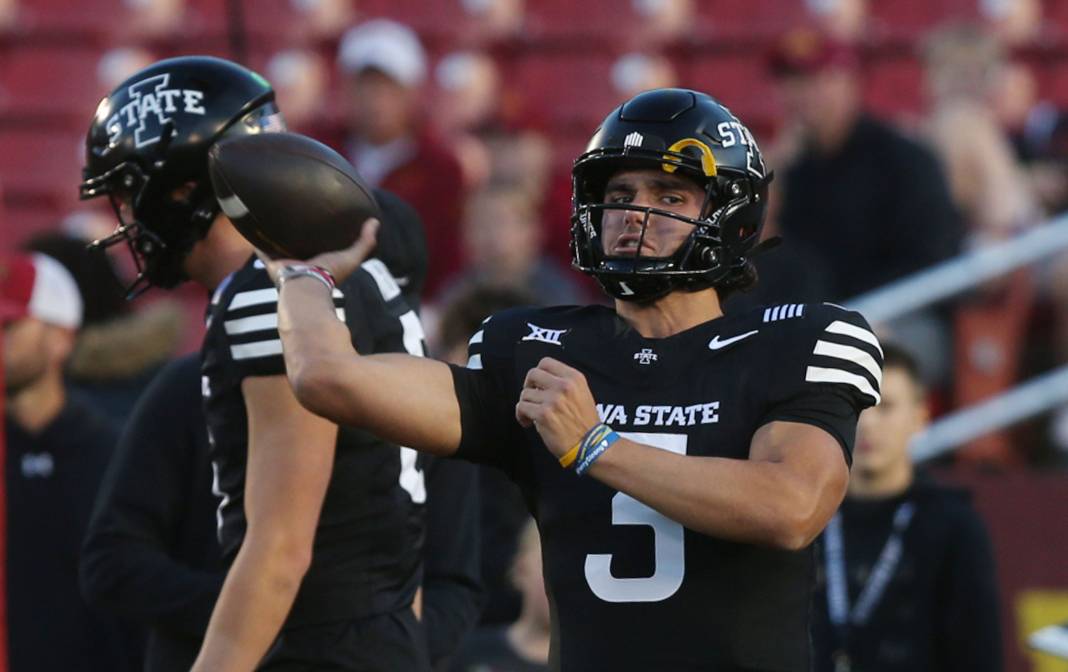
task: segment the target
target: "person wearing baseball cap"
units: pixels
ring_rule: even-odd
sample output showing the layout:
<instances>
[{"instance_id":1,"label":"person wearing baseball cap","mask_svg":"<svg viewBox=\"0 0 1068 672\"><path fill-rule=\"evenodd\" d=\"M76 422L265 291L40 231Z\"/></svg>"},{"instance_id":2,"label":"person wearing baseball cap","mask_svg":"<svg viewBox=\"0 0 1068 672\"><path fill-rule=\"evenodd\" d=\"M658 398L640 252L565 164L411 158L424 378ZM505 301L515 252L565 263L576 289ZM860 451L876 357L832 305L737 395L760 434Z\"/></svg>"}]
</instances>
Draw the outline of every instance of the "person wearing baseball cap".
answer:
<instances>
[{"instance_id":1,"label":"person wearing baseball cap","mask_svg":"<svg viewBox=\"0 0 1068 672\"><path fill-rule=\"evenodd\" d=\"M4 416L7 559L7 599L10 670L122 670L125 657L115 625L91 613L80 596L77 580L77 558L95 495L117 437L117 430L88 405L66 391L63 374L83 317L83 301L74 279L61 263L43 254L0 256L0 320L3 326L3 360L6 400Z\"/></svg>"},{"instance_id":2,"label":"person wearing baseball cap","mask_svg":"<svg viewBox=\"0 0 1068 672\"><path fill-rule=\"evenodd\" d=\"M345 131L325 140L350 160L369 184L392 192L414 207L424 222L428 246L435 253L430 256L426 287L428 297L440 288L441 281L458 269L460 260L459 231L464 192L461 166L456 156L431 130L423 108L424 89L428 74L427 56L418 37L410 27L387 19L375 19L358 24L343 35L338 47L337 66L344 82L343 108Z\"/></svg>"}]
</instances>

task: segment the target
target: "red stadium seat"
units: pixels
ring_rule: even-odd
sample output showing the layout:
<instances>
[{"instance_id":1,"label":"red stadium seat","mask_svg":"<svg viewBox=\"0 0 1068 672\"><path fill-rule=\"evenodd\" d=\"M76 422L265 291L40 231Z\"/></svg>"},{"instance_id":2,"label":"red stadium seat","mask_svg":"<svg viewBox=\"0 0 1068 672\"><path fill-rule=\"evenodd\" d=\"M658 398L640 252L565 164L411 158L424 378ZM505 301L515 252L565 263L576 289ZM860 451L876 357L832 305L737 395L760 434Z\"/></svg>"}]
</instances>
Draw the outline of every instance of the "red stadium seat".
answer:
<instances>
[{"instance_id":1,"label":"red stadium seat","mask_svg":"<svg viewBox=\"0 0 1068 672\"><path fill-rule=\"evenodd\" d=\"M870 3L872 30L879 35L911 41L921 37L932 28L947 22L957 20L975 19L979 16L978 6L979 0L889 0Z\"/></svg>"},{"instance_id":2,"label":"red stadium seat","mask_svg":"<svg viewBox=\"0 0 1068 672\"><path fill-rule=\"evenodd\" d=\"M552 52L527 54L517 63L508 79L531 106L544 111L549 120L570 130L577 129L590 134L610 110L621 102L610 81L612 57L607 54L585 52L573 53Z\"/></svg>"},{"instance_id":3,"label":"red stadium seat","mask_svg":"<svg viewBox=\"0 0 1068 672\"><path fill-rule=\"evenodd\" d=\"M91 117L99 98L105 93L100 90L96 75L96 68L99 55L98 50L82 47L64 47L25 46L13 49L0 70L0 88L3 92L0 102L0 110L3 114L29 118L52 114L71 115L87 120Z\"/></svg>"},{"instance_id":4,"label":"red stadium seat","mask_svg":"<svg viewBox=\"0 0 1068 672\"><path fill-rule=\"evenodd\" d=\"M72 32L98 36L112 33L123 21L123 17L128 13L123 0L78 0L74 2L70 0L25 0L19 3L19 22L21 30L30 35L53 32Z\"/></svg>"},{"instance_id":5,"label":"red stadium seat","mask_svg":"<svg viewBox=\"0 0 1068 672\"><path fill-rule=\"evenodd\" d=\"M719 38L750 41L755 40L762 41L779 34L790 28L805 24L810 21L801 0L790 0L786 2L779 0L705 0L697 3L699 9L698 26L701 33L711 38Z\"/></svg>"},{"instance_id":6,"label":"red stadium seat","mask_svg":"<svg viewBox=\"0 0 1068 672\"><path fill-rule=\"evenodd\" d=\"M0 178L6 204L11 207L57 208L73 204L77 199L77 189L80 179L84 148L84 135L71 133L39 130L18 130L5 127L0 130Z\"/></svg>"},{"instance_id":7,"label":"red stadium seat","mask_svg":"<svg viewBox=\"0 0 1068 672\"><path fill-rule=\"evenodd\" d=\"M869 108L891 117L920 112L925 106L923 86L923 70L919 63L910 56L875 61L866 67L864 75L864 99Z\"/></svg>"}]
</instances>

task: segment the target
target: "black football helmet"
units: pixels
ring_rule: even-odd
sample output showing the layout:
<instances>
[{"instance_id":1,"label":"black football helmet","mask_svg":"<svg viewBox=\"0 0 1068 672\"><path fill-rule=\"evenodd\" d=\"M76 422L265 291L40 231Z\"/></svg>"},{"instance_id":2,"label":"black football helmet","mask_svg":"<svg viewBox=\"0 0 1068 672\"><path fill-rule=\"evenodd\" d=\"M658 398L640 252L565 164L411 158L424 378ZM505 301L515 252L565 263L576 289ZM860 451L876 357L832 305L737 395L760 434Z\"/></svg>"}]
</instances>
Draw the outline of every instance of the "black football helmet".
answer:
<instances>
[{"instance_id":1,"label":"black football helmet","mask_svg":"<svg viewBox=\"0 0 1068 672\"><path fill-rule=\"evenodd\" d=\"M640 94L615 109L599 127L585 151L574 163L571 239L574 267L595 277L609 295L618 299L650 303L676 289L696 290L711 287L738 289L756 279L749 259L758 243L766 209L768 186L771 179L753 135L725 106L706 94L686 89L659 89ZM705 199L698 217L690 218L662 209L604 202L606 183L617 171L650 168L687 176L704 188ZM640 240L633 254L614 256L607 254L602 237L602 218L607 210L627 210L645 213L640 235L644 237L652 215L668 217L693 225L693 230L672 256L655 258L640 256Z\"/></svg>"},{"instance_id":2,"label":"black football helmet","mask_svg":"<svg viewBox=\"0 0 1068 672\"><path fill-rule=\"evenodd\" d=\"M221 138L235 135L284 130L284 123L274 103L274 90L262 76L237 64L216 57L192 56L162 60L134 74L99 103L86 139L86 159L80 191L82 200L108 195L120 223L109 237L93 242L98 249L126 241L137 264L138 276L127 292L133 296L149 286L172 287L187 279L181 264L193 245L206 234L219 211L208 174L208 149Z\"/></svg>"}]
</instances>

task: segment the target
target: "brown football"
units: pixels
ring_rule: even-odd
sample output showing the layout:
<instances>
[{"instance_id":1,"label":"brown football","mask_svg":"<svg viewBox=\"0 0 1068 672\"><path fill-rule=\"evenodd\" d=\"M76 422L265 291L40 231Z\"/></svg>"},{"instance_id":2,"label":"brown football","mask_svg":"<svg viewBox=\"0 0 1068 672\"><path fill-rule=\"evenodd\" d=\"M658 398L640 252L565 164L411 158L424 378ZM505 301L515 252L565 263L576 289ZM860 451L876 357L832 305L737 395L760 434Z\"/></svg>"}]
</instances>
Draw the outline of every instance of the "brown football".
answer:
<instances>
[{"instance_id":1,"label":"brown football","mask_svg":"<svg viewBox=\"0 0 1068 672\"><path fill-rule=\"evenodd\" d=\"M292 133L265 133L234 137L215 144L209 152L209 172L216 196L223 211L243 236L272 258L307 259L320 253L344 248L352 244L358 236L363 222L371 217L381 218L380 210L371 190L363 181L349 162L331 148L308 137Z\"/></svg>"}]
</instances>

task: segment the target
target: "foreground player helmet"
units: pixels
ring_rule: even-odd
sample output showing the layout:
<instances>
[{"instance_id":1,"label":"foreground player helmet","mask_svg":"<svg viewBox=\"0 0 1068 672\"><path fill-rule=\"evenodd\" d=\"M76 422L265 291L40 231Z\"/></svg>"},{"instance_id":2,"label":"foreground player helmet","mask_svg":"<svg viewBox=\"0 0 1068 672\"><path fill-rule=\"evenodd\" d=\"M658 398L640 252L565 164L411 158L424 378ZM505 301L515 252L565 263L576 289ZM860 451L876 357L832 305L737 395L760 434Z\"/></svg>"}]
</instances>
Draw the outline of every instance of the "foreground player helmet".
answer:
<instances>
[{"instance_id":1,"label":"foreground player helmet","mask_svg":"<svg viewBox=\"0 0 1068 672\"><path fill-rule=\"evenodd\" d=\"M133 75L100 102L86 138L86 161L79 193L83 200L107 195L120 222L114 234L93 244L101 248L126 241L137 264L138 276L128 290L131 296L151 286L172 287L187 279L181 264L195 242L204 237L219 211L208 174L207 151L219 138L285 129L274 102L274 91L263 77L235 63L213 57L193 56L162 60Z\"/></svg>"},{"instance_id":2,"label":"foreground player helmet","mask_svg":"<svg viewBox=\"0 0 1068 672\"><path fill-rule=\"evenodd\" d=\"M627 301L650 302L676 289L696 290L714 286L722 290L742 288L756 280L750 259L759 239L765 214L770 177L752 134L727 108L705 93L682 89L660 89L639 94L613 111L602 123L583 154L574 162L571 240L575 268L594 276L610 296ZM619 170L653 168L688 177L703 188L706 195L698 217L691 218L658 208L603 202L606 183ZM645 236L651 215L669 217L693 225L693 230L672 256L655 258L640 256L640 242L632 255L612 256L606 254L602 234L602 220L607 210L627 210L645 213L640 236Z\"/></svg>"}]
</instances>

